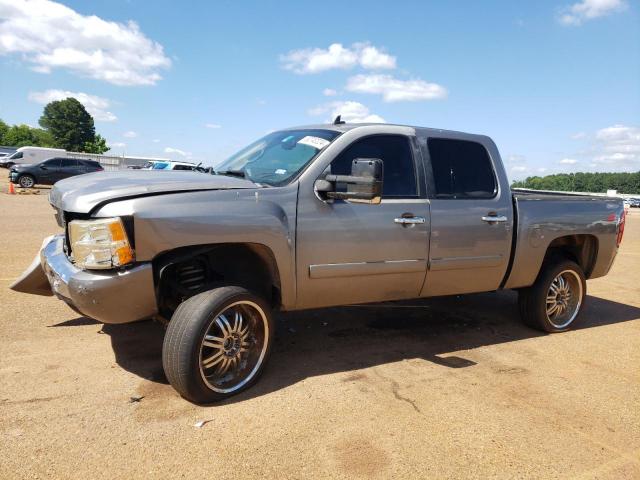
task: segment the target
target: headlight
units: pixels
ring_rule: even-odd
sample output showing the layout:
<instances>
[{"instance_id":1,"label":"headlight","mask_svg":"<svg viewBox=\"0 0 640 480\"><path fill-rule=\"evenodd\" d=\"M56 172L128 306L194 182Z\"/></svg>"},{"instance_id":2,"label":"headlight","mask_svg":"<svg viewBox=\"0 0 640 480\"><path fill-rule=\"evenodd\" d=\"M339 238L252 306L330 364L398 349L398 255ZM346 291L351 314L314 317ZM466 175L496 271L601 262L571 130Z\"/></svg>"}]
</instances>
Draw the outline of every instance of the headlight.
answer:
<instances>
[{"instance_id":1,"label":"headlight","mask_svg":"<svg viewBox=\"0 0 640 480\"><path fill-rule=\"evenodd\" d=\"M104 218L106 219L83 220L75 220L68 223L69 238L73 260L77 267L84 269L108 269L125 265L134 261L135 257L122 222L120 218Z\"/></svg>"}]
</instances>

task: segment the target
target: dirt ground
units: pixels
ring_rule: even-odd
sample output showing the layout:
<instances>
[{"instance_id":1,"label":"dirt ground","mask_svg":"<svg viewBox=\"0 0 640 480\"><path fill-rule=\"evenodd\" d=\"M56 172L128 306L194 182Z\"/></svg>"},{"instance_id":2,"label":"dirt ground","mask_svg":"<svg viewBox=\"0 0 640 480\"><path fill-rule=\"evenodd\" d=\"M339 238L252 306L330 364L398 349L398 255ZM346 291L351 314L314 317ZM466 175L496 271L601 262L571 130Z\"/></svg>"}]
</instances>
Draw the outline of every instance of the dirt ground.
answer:
<instances>
[{"instance_id":1,"label":"dirt ground","mask_svg":"<svg viewBox=\"0 0 640 480\"><path fill-rule=\"evenodd\" d=\"M384 306L348 307L281 315L273 355L265 375L254 388L220 405L199 407L180 398L165 381L160 358L163 328L152 322L115 326L83 319L55 298L16 294L7 288L35 256L43 237L58 230L45 194L6 196L5 170L0 170L0 316L0 477L5 478L380 478L556 478L609 479L640 478L640 210L630 213L624 242L611 274L588 283L589 295L579 329L563 334L544 335L520 325L513 291L409 302Z\"/></svg>"}]
</instances>

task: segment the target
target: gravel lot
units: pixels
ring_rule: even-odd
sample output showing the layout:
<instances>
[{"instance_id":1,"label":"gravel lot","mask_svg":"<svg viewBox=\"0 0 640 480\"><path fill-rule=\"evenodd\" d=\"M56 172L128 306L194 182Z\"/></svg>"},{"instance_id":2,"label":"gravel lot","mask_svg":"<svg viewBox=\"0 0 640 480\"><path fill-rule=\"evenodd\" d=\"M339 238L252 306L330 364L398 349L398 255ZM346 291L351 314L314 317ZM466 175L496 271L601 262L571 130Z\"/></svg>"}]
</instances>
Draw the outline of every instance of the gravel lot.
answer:
<instances>
[{"instance_id":1,"label":"gravel lot","mask_svg":"<svg viewBox=\"0 0 640 480\"><path fill-rule=\"evenodd\" d=\"M611 478L640 478L640 211L630 212L624 243L610 276L589 282L589 296L579 329L564 334L542 335L519 324L514 292L506 292L408 302L383 306L347 307L281 315L274 351L266 373L253 389L213 407L198 407L180 398L164 380L160 357L163 328L152 322L115 326L102 325L79 316L55 298L16 294L7 288L35 256L43 237L58 230L45 194L6 196L6 171L0 169L0 213L2 220L0 260L0 478L253 478ZM200 428L193 426L198 421L208 422Z\"/></svg>"}]
</instances>

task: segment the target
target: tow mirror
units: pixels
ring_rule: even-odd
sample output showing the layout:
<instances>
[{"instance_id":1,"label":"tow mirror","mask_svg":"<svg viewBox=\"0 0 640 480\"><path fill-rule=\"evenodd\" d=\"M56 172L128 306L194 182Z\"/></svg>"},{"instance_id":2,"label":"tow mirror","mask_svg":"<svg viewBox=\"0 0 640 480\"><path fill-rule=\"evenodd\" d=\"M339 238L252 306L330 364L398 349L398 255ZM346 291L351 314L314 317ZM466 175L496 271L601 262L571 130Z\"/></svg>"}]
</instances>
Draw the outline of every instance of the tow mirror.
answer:
<instances>
[{"instance_id":1,"label":"tow mirror","mask_svg":"<svg viewBox=\"0 0 640 480\"><path fill-rule=\"evenodd\" d=\"M336 175L328 174L323 178L316 180L314 187L316 192L321 196L329 200L345 200L357 203L379 204L381 200L383 185L383 163L381 159L371 158L358 158L353 160L352 164L351 175Z\"/></svg>"}]
</instances>

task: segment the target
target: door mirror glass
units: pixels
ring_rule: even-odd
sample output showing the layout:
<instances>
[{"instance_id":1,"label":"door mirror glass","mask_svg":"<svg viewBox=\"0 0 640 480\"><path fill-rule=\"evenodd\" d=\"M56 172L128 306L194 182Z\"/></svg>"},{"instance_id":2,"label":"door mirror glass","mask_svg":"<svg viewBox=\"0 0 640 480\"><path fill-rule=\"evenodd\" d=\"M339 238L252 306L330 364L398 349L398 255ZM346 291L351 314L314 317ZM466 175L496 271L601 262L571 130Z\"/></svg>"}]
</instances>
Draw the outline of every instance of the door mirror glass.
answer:
<instances>
[{"instance_id":1,"label":"door mirror glass","mask_svg":"<svg viewBox=\"0 0 640 480\"><path fill-rule=\"evenodd\" d=\"M352 161L351 175L336 175L328 174L323 178L316 180L314 187L319 196L324 200L344 200L357 203L379 204L381 201L383 186L383 163L381 159L373 158L357 158Z\"/></svg>"}]
</instances>

